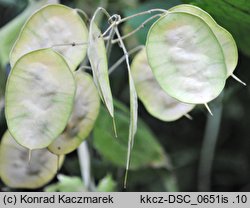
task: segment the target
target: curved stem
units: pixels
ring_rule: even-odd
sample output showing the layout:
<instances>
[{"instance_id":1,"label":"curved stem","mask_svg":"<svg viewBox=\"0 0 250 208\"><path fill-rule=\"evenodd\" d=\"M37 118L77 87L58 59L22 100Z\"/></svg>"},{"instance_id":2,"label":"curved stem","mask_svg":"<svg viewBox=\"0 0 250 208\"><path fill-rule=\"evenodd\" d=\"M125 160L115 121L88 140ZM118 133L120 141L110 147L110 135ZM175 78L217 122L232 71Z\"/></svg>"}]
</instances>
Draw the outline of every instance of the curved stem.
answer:
<instances>
[{"instance_id":1,"label":"curved stem","mask_svg":"<svg viewBox=\"0 0 250 208\"><path fill-rule=\"evenodd\" d=\"M103 37L111 30L114 28L115 24L115 22L113 22L100 36L97 38ZM107 37L109 37L108 40L110 39L110 35Z\"/></svg>"},{"instance_id":2,"label":"curved stem","mask_svg":"<svg viewBox=\"0 0 250 208\"><path fill-rule=\"evenodd\" d=\"M79 14L83 15L87 22L89 21L89 17L88 17L87 13L86 13L82 10L77 8L75 9Z\"/></svg>"},{"instance_id":3,"label":"curved stem","mask_svg":"<svg viewBox=\"0 0 250 208\"><path fill-rule=\"evenodd\" d=\"M111 17L111 15L107 12L108 11L101 7L98 7L94 13L92 19L90 20L94 22L94 19L95 21L97 15L99 12L103 12L107 17L109 20ZM114 26L114 24L112 24L105 30L106 31L97 38L103 37L106 33L108 33Z\"/></svg>"},{"instance_id":4,"label":"curved stem","mask_svg":"<svg viewBox=\"0 0 250 208\"><path fill-rule=\"evenodd\" d=\"M155 15L154 15L146 20L139 26L134 30L127 34L121 37L122 40L128 37L129 37L137 32L141 29L149 22L153 19L154 19L161 16L161 14L157 14ZM112 40L112 44L116 43L120 41L119 39L114 39L116 40Z\"/></svg>"},{"instance_id":5,"label":"curved stem","mask_svg":"<svg viewBox=\"0 0 250 208\"><path fill-rule=\"evenodd\" d=\"M124 54L118 61L111 66L109 70L109 74L111 74L125 59L126 61L126 57ZM143 48L145 47L141 45L139 46L138 46L134 48L129 51L128 50L128 55L130 55L142 49Z\"/></svg>"},{"instance_id":6,"label":"curved stem","mask_svg":"<svg viewBox=\"0 0 250 208\"><path fill-rule=\"evenodd\" d=\"M223 95L222 93L217 99L217 102L210 106L214 112L214 116L207 115L207 120L205 132L202 146L200 160L198 172L198 191L210 191L211 185L211 177L212 167L216 145L220 128L221 119L223 107L222 103Z\"/></svg>"},{"instance_id":7,"label":"curved stem","mask_svg":"<svg viewBox=\"0 0 250 208\"><path fill-rule=\"evenodd\" d=\"M110 25L100 37L104 37L114 26L117 26L122 23L126 21L135 17L147 14L151 14L153 12L157 12L166 13L167 11L168 10L160 9L153 9L146 11L142 12L126 17L122 19L121 19L119 15L115 15L111 16L107 13L108 12L102 8L98 8L93 16L93 20L95 17L97 12L98 14L99 10L101 10L103 9L103 11L107 16L109 19L110 21L113 16L119 16L119 20L113 21L112 21ZM138 31L146 25L144 24L146 24L153 19L162 15L163 14L158 14L151 17L146 20L137 28L133 31L122 37L121 36L121 40L122 40L132 35ZM112 44L119 42L119 38L112 40ZM105 37L104 40L108 40L112 39L111 36L107 36L109 37Z\"/></svg>"},{"instance_id":8,"label":"curved stem","mask_svg":"<svg viewBox=\"0 0 250 208\"><path fill-rule=\"evenodd\" d=\"M150 14L153 12L159 12L164 13L168 11L169 10L159 9L155 8L157 9L153 9L138 13L127 17L123 18L118 22L116 23L119 24L135 17L143 15Z\"/></svg>"},{"instance_id":9,"label":"curved stem","mask_svg":"<svg viewBox=\"0 0 250 208\"><path fill-rule=\"evenodd\" d=\"M107 12L108 11L101 7L98 7L96 11L95 11L93 16L92 19L93 21L95 19L97 15L100 11L104 13L107 17L109 19L111 17L109 13Z\"/></svg>"},{"instance_id":10,"label":"curved stem","mask_svg":"<svg viewBox=\"0 0 250 208\"><path fill-rule=\"evenodd\" d=\"M110 32L109 34L109 38L106 44L106 48L107 58L109 60L112 47L112 45L111 41L113 40L115 33L114 27L113 27Z\"/></svg>"}]
</instances>

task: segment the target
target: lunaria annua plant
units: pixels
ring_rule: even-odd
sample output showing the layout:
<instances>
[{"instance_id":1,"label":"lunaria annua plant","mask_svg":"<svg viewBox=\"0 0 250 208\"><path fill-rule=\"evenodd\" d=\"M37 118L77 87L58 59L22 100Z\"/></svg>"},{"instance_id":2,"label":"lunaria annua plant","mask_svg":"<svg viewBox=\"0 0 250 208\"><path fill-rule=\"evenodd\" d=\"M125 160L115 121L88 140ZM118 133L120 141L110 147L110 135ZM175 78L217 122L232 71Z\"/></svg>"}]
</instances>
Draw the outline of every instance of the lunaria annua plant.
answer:
<instances>
[{"instance_id":1,"label":"lunaria annua plant","mask_svg":"<svg viewBox=\"0 0 250 208\"><path fill-rule=\"evenodd\" d=\"M58 4L52 4L43 7L32 15L23 26L10 54L11 69L6 88L5 110L8 127L8 132L4 135L1 146L0 174L4 182L10 187L27 188L35 188L44 185L56 174L55 161L52 153L60 156L74 151L91 132L98 115L101 99L111 117L116 135L115 116L109 78L109 74L117 67L122 60L126 60L128 74L130 98L130 122L128 132L128 144L126 168L125 185L137 126L137 95L151 115L163 121L173 121L183 116L190 118L189 112L198 104L204 104L209 109L207 103L216 98L222 91L225 86L226 80L230 75L243 84L233 73L237 64L238 56L236 44L230 33L216 23L209 14L197 7L189 5L179 5L168 10L160 9L154 9L123 18L119 15L110 15L104 8L98 8L90 21L89 26L85 23L88 18L84 12L78 9L74 9ZM123 40L136 32L148 22L158 18L151 27L147 35L146 45L142 49L135 57L130 68L129 56L131 52L127 50ZM137 16L157 12L135 30L122 36L119 29L120 24ZM125 56L108 70L108 56L110 45L118 42ZM103 33L99 28L96 16L102 12L107 18L109 26ZM43 180L38 181L34 173L38 173L43 176ZM91 69L93 80L91 76L83 69ZM31 158L29 167L26 162L26 158ZM87 58L91 66L86 66ZM62 166L61 158L57 166Z\"/></svg>"}]
</instances>

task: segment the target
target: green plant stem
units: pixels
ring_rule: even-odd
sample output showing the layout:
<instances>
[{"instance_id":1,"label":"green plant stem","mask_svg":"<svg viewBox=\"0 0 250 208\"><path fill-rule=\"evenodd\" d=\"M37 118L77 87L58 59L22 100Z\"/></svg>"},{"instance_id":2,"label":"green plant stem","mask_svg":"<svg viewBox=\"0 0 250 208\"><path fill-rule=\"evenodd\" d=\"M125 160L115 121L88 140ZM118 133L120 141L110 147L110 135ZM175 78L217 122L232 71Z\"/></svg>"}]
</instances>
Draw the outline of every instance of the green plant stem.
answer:
<instances>
[{"instance_id":1,"label":"green plant stem","mask_svg":"<svg viewBox=\"0 0 250 208\"><path fill-rule=\"evenodd\" d=\"M149 10L142 12L126 17L122 19L121 18L119 15L115 14L109 17L109 20L112 20L113 17L117 18L117 17L119 18L114 21L112 21L110 25L106 30L101 36L103 37L104 36L115 26L117 26L122 23L126 21L136 17L139 16L147 14L151 14L153 12L159 12L163 13L167 12L167 10L161 9L152 9L150 10ZM149 18L145 21L137 28L133 31L126 35L121 37L121 39L124 39L132 35L138 31L146 25L144 24L146 24L153 19L162 15L163 14L158 14ZM119 42L119 39L115 39L117 40L113 40L112 43L115 43ZM104 39L104 40L108 40L112 37L109 36L105 38ZM102 9L104 8L100 8L98 9ZM107 12L106 9L105 11Z\"/></svg>"},{"instance_id":2,"label":"green plant stem","mask_svg":"<svg viewBox=\"0 0 250 208\"><path fill-rule=\"evenodd\" d=\"M155 8L157 9L153 9L141 12L127 17L123 18L118 22L116 23L119 24L135 17L141 16L142 15L151 14L153 12L159 12L164 13L168 11L169 10L159 9Z\"/></svg>"},{"instance_id":3,"label":"green plant stem","mask_svg":"<svg viewBox=\"0 0 250 208\"><path fill-rule=\"evenodd\" d=\"M95 189L95 185L93 181L92 182L91 171L91 162L89 150L88 146L87 141L83 141L85 142L82 142L80 146L79 146L77 150L79 161L82 178L83 181L88 191L94 191Z\"/></svg>"},{"instance_id":4,"label":"green plant stem","mask_svg":"<svg viewBox=\"0 0 250 208\"><path fill-rule=\"evenodd\" d=\"M156 18L161 16L161 14L157 14L155 15L154 15L146 20L134 30L127 34L121 37L122 40L128 37L129 37L137 32L144 27L147 23ZM119 42L119 39L115 39L111 41L112 43L113 44Z\"/></svg>"},{"instance_id":5,"label":"green plant stem","mask_svg":"<svg viewBox=\"0 0 250 208\"><path fill-rule=\"evenodd\" d=\"M108 28L99 36L100 37L98 38L103 37L111 30L114 30L114 27L116 27L121 18L120 15L115 14L111 16L110 17L108 20L109 24L110 24ZM112 39L110 35L108 37L104 38L104 40L108 40Z\"/></svg>"},{"instance_id":6,"label":"green plant stem","mask_svg":"<svg viewBox=\"0 0 250 208\"><path fill-rule=\"evenodd\" d=\"M114 28L115 24L116 23L111 23L113 24L109 24L111 25L101 34L99 38L102 37L104 37L108 32ZM111 38L109 34L108 40L111 40L109 39Z\"/></svg>"},{"instance_id":7,"label":"green plant stem","mask_svg":"<svg viewBox=\"0 0 250 208\"><path fill-rule=\"evenodd\" d=\"M93 20L96 19L97 14L100 12L101 12L106 15L108 19L111 17L109 13L107 12L108 11L101 7L98 7L94 14L92 18Z\"/></svg>"},{"instance_id":8,"label":"green plant stem","mask_svg":"<svg viewBox=\"0 0 250 208\"><path fill-rule=\"evenodd\" d=\"M109 35L110 38L108 40L106 44L106 48L107 58L109 60L112 47L112 45L111 41L113 40L115 33L115 32L114 28L112 28Z\"/></svg>"},{"instance_id":9,"label":"green plant stem","mask_svg":"<svg viewBox=\"0 0 250 208\"><path fill-rule=\"evenodd\" d=\"M79 14L83 15L83 16L87 22L89 22L89 18L88 15L82 10L77 8L75 9Z\"/></svg>"},{"instance_id":10,"label":"green plant stem","mask_svg":"<svg viewBox=\"0 0 250 208\"><path fill-rule=\"evenodd\" d=\"M211 116L209 113L207 116L207 120L204 137L201 152L199 167L198 172L198 191L203 191L201 192L210 191L211 185L211 178L212 166L214 158L215 150L219 132L222 114L223 107L222 103L223 95L222 93L213 104L212 106L211 104L211 109L214 115L215 116Z\"/></svg>"},{"instance_id":11,"label":"green plant stem","mask_svg":"<svg viewBox=\"0 0 250 208\"><path fill-rule=\"evenodd\" d=\"M116 69L117 69L118 66L125 60L126 60L126 56L124 54L118 61L111 66L109 70L109 74L110 74ZM128 55L130 55L142 49L144 46L140 45L141 46L138 46L132 49L128 52Z\"/></svg>"}]
</instances>

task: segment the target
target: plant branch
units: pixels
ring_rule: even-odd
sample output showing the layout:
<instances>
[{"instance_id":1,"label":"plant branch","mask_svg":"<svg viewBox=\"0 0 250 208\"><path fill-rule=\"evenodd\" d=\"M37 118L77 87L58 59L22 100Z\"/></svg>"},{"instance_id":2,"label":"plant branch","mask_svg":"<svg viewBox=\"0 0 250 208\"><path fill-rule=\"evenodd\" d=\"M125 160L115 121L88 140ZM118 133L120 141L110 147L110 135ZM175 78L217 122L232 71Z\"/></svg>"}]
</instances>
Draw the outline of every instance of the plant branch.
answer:
<instances>
[{"instance_id":1,"label":"plant branch","mask_svg":"<svg viewBox=\"0 0 250 208\"><path fill-rule=\"evenodd\" d=\"M82 179L87 189L87 190L92 191L96 190L95 189L95 185L93 181L92 182L91 171L91 163L89 150L88 146L87 141L83 141L79 147L78 147L77 151L79 160L80 168L82 176Z\"/></svg>"},{"instance_id":2,"label":"plant branch","mask_svg":"<svg viewBox=\"0 0 250 208\"><path fill-rule=\"evenodd\" d=\"M109 60L112 47L112 43L111 42L113 39L115 34L115 30L114 27L113 27L110 32L109 34L109 38L106 44L106 48L107 58Z\"/></svg>"},{"instance_id":3,"label":"plant branch","mask_svg":"<svg viewBox=\"0 0 250 208\"><path fill-rule=\"evenodd\" d=\"M122 40L128 37L129 37L137 32L141 29L149 22L155 18L158 17L159 17L163 14L157 14L151 17L146 20L134 30L127 34L121 37ZM113 44L119 42L119 39L116 39L111 41L112 43Z\"/></svg>"},{"instance_id":4,"label":"plant branch","mask_svg":"<svg viewBox=\"0 0 250 208\"><path fill-rule=\"evenodd\" d=\"M110 24L110 26L97 38L103 37L111 30L112 30L115 25L115 23L114 23ZM107 37L109 37L108 40L110 39L110 35Z\"/></svg>"},{"instance_id":5,"label":"plant branch","mask_svg":"<svg viewBox=\"0 0 250 208\"><path fill-rule=\"evenodd\" d=\"M153 12L159 12L164 13L168 12L168 10L160 9L153 9L149 10L135 14L121 19L119 22L116 23L119 24L135 17L141 16L142 15L151 14Z\"/></svg>"},{"instance_id":6,"label":"plant branch","mask_svg":"<svg viewBox=\"0 0 250 208\"><path fill-rule=\"evenodd\" d=\"M122 62L126 59L126 55L124 55L117 61L111 66L109 70L109 74L111 74ZM138 46L134 48L129 51L128 50L128 55L130 55L144 48L145 47L141 45L139 46Z\"/></svg>"},{"instance_id":7,"label":"plant branch","mask_svg":"<svg viewBox=\"0 0 250 208\"><path fill-rule=\"evenodd\" d=\"M98 7L96 11L95 11L93 16L92 19L94 20L95 19L97 15L100 11L104 13L102 14L105 14L109 20L111 16L110 15L107 11L108 10L103 9L105 8L99 7Z\"/></svg>"},{"instance_id":8,"label":"plant branch","mask_svg":"<svg viewBox=\"0 0 250 208\"><path fill-rule=\"evenodd\" d=\"M153 12L159 12L163 13L167 12L167 10L161 9L152 9L147 11L146 11L129 16L122 19L121 18L119 15L115 14L111 16L109 16L110 25L106 30L101 36L102 37L104 37L115 25L117 26L122 23L126 21L135 17L147 14L151 14ZM125 39L125 38L130 36L138 31L145 26L145 24L152 20L153 19L162 15L163 14L158 14L151 17L142 23L140 26L130 33L122 37L121 38L121 39ZM104 40L110 40L110 38L113 39L109 36L107 37L105 37ZM111 42L114 43L119 42L119 40L117 39ZM114 18L115 18L115 20L111 20Z\"/></svg>"},{"instance_id":9,"label":"plant branch","mask_svg":"<svg viewBox=\"0 0 250 208\"><path fill-rule=\"evenodd\" d=\"M87 14L88 13L86 13L82 10L77 8L75 9L79 14L83 15L87 22L89 22L89 18Z\"/></svg>"},{"instance_id":10,"label":"plant branch","mask_svg":"<svg viewBox=\"0 0 250 208\"><path fill-rule=\"evenodd\" d=\"M211 105L211 107L214 113L214 117L208 114L207 116L207 120L205 132L202 146L200 160L198 172L198 191L210 191L211 181L212 164L213 164L214 157L216 145L220 128L223 107L222 103L223 95L222 93L217 99L213 105Z\"/></svg>"}]
</instances>

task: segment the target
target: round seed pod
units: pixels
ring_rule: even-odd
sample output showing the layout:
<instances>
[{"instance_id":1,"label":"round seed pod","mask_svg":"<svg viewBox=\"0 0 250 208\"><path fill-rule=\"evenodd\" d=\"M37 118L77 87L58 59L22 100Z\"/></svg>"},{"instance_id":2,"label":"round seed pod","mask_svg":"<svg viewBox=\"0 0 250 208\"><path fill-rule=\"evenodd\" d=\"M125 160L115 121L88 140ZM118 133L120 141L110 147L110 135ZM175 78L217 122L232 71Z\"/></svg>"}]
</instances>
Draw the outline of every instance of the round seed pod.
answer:
<instances>
[{"instance_id":1,"label":"round seed pod","mask_svg":"<svg viewBox=\"0 0 250 208\"><path fill-rule=\"evenodd\" d=\"M194 104L203 104L212 100L218 96L225 86L225 81L227 77L227 71L223 52L219 42L213 32L203 19L195 15L184 12L169 12L154 23L150 29L147 38L146 48L148 61L156 79L163 90L167 92L171 96L183 102Z\"/></svg>"},{"instance_id":2,"label":"round seed pod","mask_svg":"<svg viewBox=\"0 0 250 208\"><path fill-rule=\"evenodd\" d=\"M77 87L73 111L66 127L64 131L53 143L49 145L48 149L53 153L59 155L63 154L67 154L75 150L81 143L85 139L86 139L89 134L93 128L95 122L99 112L100 104L100 99L98 93L94 84L91 76L86 73L78 70L75 74L76 84L77 82Z\"/></svg>"},{"instance_id":3,"label":"round seed pod","mask_svg":"<svg viewBox=\"0 0 250 208\"><path fill-rule=\"evenodd\" d=\"M134 80L137 93L139 98L142 102L149 113L153 116L161 120L166 121L172 121L176 120L185 115L195 107L196 105L183 103L175 99L170 96L164 91L162 89L159 85L154 77L147 60L146 51L144 47L134 58L131 67L132 76Z\"/></svg>"},{"instance_id":4,"label":"round seed pod","mask_svg":"<svg viewBox=\"0 0 250 208\"><path fill-rule=\"evenodd\" d=\"M196 15L203 19L208 25L218 40L221 46L224 55L225 61L227 68L227 75L228 77L232 75L237 65L238 59L238 53L237 46L234 39L230 33L225 29L216 23L216 21L206 12L198 7L192 5L186 4L182 4L171 8L169 11L176 11L185 12Z\"/></svg>"},{"instance_id":5,"label":"round seed pod","mask_svg":"<svg viewBox=\"0 0 250 208\"><path fill-rule=\"evenodd\" d=\"M53 48L62 55L63 55L71 69L71 70L75 70L76 68L84 58L86 56L88 36L88 32L87 28L85 24L75 10L60 4L51 4L43 7L32 15L27 21L23 27L12 49L10 56L10 63L12 67L19 58L25 54L38 49L54 47ZM77 43L85 43L82 45L73 46Z\"/></svg>"},{"instance_id":6,"label":"round seed pod","mask_svg":"<svg viewBox=\"0 0 250 208\"><path fill-rule=\"evenodd\" d=\"M18 143L30 149L40 149L46 147L61 134L65 127L70 116L72 110L76 87L73 75L63 57L59 54L51 49L43 49L31 52L21 57L16 63L10 73L6 86L5 113L8 127L10 132Z\"/></svg>"},{"instance_id":7,"label":"round seed pod","mask_svg":"<svg viewBox=\"0 0 250 208\"><path fill-rule=\"evenodd\" d=\"M1 142L0 149L0 175L2 180L8 187L15 188L22 188L35 189L43 186L53 179L56 174L58 170L62 165L64 160L64 156L60 156L59 162L57 156L52 154L47 149L33 150L30 162L29 161L29 150L23 147L16 142L8 131L4 135Z\"/></svg>"}]
</instances>

